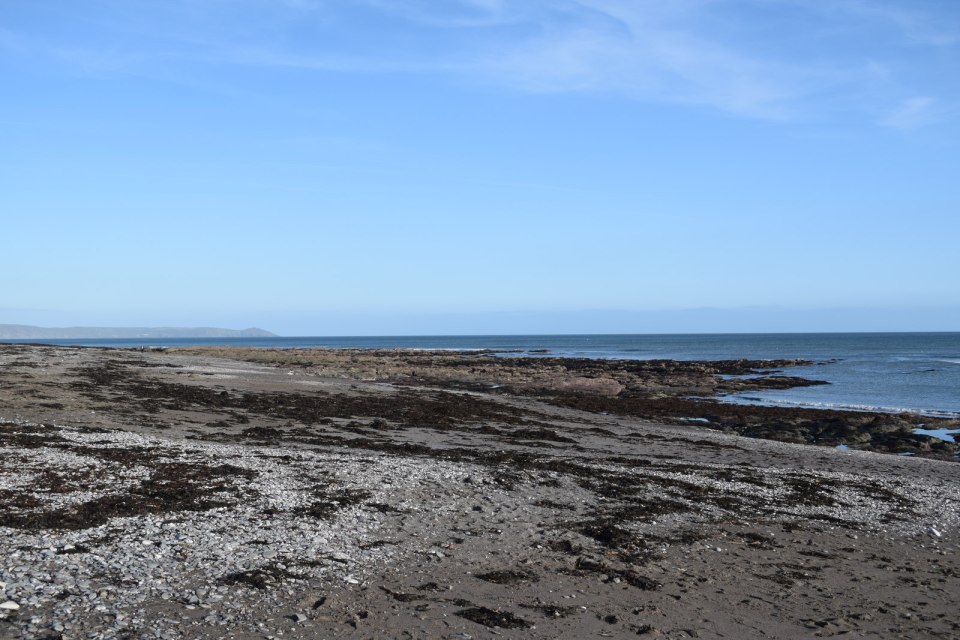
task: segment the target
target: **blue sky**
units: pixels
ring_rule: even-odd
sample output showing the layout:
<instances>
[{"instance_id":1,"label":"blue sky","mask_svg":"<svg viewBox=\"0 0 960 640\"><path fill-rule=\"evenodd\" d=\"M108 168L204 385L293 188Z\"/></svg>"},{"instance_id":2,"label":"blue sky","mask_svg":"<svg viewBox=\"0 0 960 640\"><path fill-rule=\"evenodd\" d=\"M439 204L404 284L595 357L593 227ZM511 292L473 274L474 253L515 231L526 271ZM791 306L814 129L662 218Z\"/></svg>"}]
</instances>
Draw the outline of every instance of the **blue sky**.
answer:
<instances>
[{"instance_id":1,"label":"blue sky","mask_svg":"<svg viewBox=\"0 0 960 640\"><path fill-rule=\"evenodd\" d=\"M5 268L0 323L262 326L286 334L774 330L960 329L960 3L950 0L671 0L206 0L7 0L0 2L0 194Z\"/></svg>"}]
</instances>

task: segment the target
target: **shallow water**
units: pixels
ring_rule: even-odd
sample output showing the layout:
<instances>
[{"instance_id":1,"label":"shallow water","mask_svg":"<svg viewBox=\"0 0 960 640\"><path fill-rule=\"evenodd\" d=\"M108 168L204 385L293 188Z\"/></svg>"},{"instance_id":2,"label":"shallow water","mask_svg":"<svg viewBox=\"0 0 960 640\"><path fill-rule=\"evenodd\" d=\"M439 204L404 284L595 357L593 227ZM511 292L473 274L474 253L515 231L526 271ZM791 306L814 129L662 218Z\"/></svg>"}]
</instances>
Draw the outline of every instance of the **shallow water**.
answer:
<instances>
[{"instance_id":1,"label":"shallow water","mask_svg":"<svg viewBox=\"0 0 960 640\"><path fill-rule=\"evenodd\" d=\"M932 436L933 437L950 442L955 441L956 434L960 434L960 430L942 429L926 429L918 428L913 430L915 434Z\"/></svg>"}]
</instances>

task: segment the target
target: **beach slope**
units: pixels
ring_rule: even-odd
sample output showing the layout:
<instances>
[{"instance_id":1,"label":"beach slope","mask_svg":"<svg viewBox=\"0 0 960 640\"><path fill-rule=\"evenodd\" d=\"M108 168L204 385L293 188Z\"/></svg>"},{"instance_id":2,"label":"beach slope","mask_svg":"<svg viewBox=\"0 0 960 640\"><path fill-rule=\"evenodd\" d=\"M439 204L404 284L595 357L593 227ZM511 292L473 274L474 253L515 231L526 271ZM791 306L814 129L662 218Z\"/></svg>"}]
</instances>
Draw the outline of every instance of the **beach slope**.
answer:
<instances>
[{"instance_id":1,"label":"beach slope","mask_svg":"<svg viewBox=\"0 0 960 640\"><path fill-rule=\"evenodd\" d=\"M673 415L660 421L563 400L573 397L617 399L629 389L662 398L728 384L711 364L603 374L564 362L500 370L479 358L469 378L441 359L426 368L423 354L401 353L373 362L362 353L338 352L334 363L293 362L285 352L205 351L144 352L57 347L0 346L0 526L4 560L0 567L0 637L120 638L513 637L809 638L851 634L863 637L952 638L960 634L960 618L952 595L960 591L957 532L960 479L945 450L928 459L744 437Z\"/></svg>"}]
</instances>

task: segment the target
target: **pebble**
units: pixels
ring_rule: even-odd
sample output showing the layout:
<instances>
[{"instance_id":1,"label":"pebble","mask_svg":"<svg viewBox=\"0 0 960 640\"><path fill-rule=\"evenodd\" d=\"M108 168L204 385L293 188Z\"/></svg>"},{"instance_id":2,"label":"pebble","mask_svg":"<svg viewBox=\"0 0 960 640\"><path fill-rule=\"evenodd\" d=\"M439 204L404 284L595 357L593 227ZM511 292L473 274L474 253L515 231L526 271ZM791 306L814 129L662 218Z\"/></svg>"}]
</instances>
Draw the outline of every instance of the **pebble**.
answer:
<instances>
[{"instance_id":1,"label":"pebble","mask_svg":"<svg viewBox=\"0 0 960 640\"><path fill-rule=\"evenodd\" d=\"M330 520L306 519L293 515L296 509L311 504L317 478L336 468L337 485L371 492L371 501L387 502L396 488L423 496L427 485L458 486L457 479L475 475L477 484L488 484L483 471L464 463L410 460L391 457L381 463L349 451L339 453L298 451L296 464L272 463L278 449L157 439L124 432L84 433L63 429L62 437L85 447L148 449L167 460L217 465L226 463L258 472L256 479L228 484L224 497L240 495L238 502L225 508L120 518L94 529L56 532L4 531L5 547L14 550L0 567L0 595L18 599L0 603L0 610L29 609L31 621L15 620L22 637L41 637L50 629L69 630L74 638L181 637L175 630L201 621L223 627L217 635L247 637L244 629L265 631L264 620L272 624L309 621L303 613L283 615L293 609L291 584L303 593L302 583L280 584L261 591L242 584L224 585L222 579L227 573L285 567L309 579L360 585L368 580L361 567L375 566L390 554L389 550L361 550L360 544L376 540L381 518L349 506ZM48 505L69 505L125 490L150 474L147 468L134 464L121 470L92 457L53 447L19 451L33 469L87 467L98 478L82 492L43 496ZM437 501L424 501L425 510L411 517L438 517L431 509L461 514L476 500L466 495L461 501L439 493ZM168 615L180 616L188 605L201 607L190 618L160 621L143 613L161 601ZM931 520L947 532L957 525L956 517L937 513ZM303 566L299 559L336 558L343 562ZM924 529L915 521L903 527L912 537ZM83 544L90 552L58 554L56 550L73 550ZM943 534L931 525L926 534L939 539ZM868 522L872 511L854 514ZM433 552L438 559L447 556L442 550ZM470 639L466 633L450 637ZM268 507L272 517L262 518ZM487 511L499 511L495 503Z\"/></svg>"},{"instance_id":2,"label":"pebble","mask_svg":"<svg viewBox=\"0 0 960 640\"><path fill-rule=\"evenodd\" d=\"M17 598L0 603L0 616L14 624L22 638L59 633L75 638L110 640L125 637L157 638L180 637L184 625L199 623L229 628L231 633L254 629L271 616L278 620L305 583L296 577L261 591L244 584L222 584L224 575L266 567L297 574L308 580L342 580L349 585L362 585L367 578L358 569L396 554L395 549L361 549L386 522L374 513L358 520L359 508L346 507L341 516L324 520L296 515L296 509L315 501L316 479L337 468L337 487L370 492L370 502L389 502L397 485L413 493L478 471L465 463L438 461L427 467L414 460L386 459L372 466L369 460L352 452L298 452L297 464L272 463L277 448L166 440L128 432L84 433L63 426L58 435L82 448L149 450L167 460L216 466L226 463L258 472L255 478L226 479L224 497L234 502L230 507L118 518L95 528L61 531L4 530L4 548L14 549L0 566L0 597ZM18 477L50 468L93 471L97 479L79 492L44 495L44 508L59 508L124 491L150 475L149 465L118 466L65 447L25 449L20 475L0 474L0 489L15 489ZM165 621L144 617L142 612L159 603L192 617ZM300 564L304 560L335 557L340 563ZM31 609L31 619L9 615L23 607ZM305 622L309 617L300 613L295 621ZM268 508L273 516L262 518ZM258 607L249 607L254 597Z\"/></svg>"}]
</instances>

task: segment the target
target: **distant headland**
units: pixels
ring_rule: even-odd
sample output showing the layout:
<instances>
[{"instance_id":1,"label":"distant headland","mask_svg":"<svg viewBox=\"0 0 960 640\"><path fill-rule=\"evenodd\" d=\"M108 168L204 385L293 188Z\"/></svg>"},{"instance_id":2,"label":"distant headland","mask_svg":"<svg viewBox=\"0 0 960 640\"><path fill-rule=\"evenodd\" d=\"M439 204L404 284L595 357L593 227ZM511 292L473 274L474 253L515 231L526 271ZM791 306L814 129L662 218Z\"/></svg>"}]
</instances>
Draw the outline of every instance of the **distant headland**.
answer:
<instances>
[{"instance_id":1,"label":"distant headland","mask_svg":"<svg viewBox=\"0 0 960 640\"><path fill-rule=\"evenodd\" d=\"M24 325L0 324L0 339L29 340L38 339L117 339L154 338L230 338L277 337L274 333L258 328L249 328L240 330L206 327L76 327L52 328Z\"/></svg>"}]
</instances>

